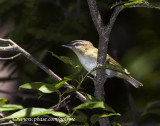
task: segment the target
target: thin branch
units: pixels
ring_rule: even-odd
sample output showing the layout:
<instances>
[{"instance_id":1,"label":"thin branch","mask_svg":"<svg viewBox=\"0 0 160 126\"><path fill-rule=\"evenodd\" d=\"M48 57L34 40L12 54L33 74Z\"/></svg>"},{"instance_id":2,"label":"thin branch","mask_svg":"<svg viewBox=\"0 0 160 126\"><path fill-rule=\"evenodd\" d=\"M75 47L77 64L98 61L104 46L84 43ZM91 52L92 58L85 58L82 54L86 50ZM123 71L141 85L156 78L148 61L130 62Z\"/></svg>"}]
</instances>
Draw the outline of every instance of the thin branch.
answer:
<instances>
[{"instance_id":1,"label":"thin branch","mask_svg":"<svg viewBox=\"0 0 160 126\"><path fill-rule=\"evenodd\" d=\"M88 2L89 7L92 19L95 26L100 36L101 33L102 34L104 26L101 16L99 12L96 4L96 0L87 0Z\"/></svg>"},{"instance_id":2,"label":"thin branch","mask_svg":"<svg viewBox=\"0 0 160 126\"><path fill-rule=\"evenodd\" d=\"M136 4L126 7L129 8L141 7L150 8L154 8L160 6L160 2L156 2L152 3L152 2L148 4L146 3Z\"/></svg>"},{"instance_id":3,"label":"thin branch","mask_svg":"<svg viewBox=\"0 0 160 126\"><path fill-rule=\"evenodd\" d=\"M109 37L112 29L117 18L117 17L119 14L121 10L121 6L117 6L114 10L112 14L108 24L105 30L105 34L107 34L106 39L107 37L109 42ZM108 42L106 45L108 46Z\"/></svg>"},{"instance_id":4,"label":"thin branch","mask_svg":"<svg viewBox=\"0 0 160 126\"><path fill-rule=\"evenodd\" d=\"M52 78L57 81L59 81L63 79L61 78L57 75L50 69L39 61L26 51L14 42L12 40L8 39L4 39L0 38L0 41L7 42L11 44L11 45L8 46L10 47L0 47L0 52L1 50L4 51L13 51L13 50L18 52L20 53L28 59L34 63L44 71ZM85 96L83 96L80 92L76 91L75 93L79 96L77 96L82 102L86 102L86 100ZM68 89L72 89L72 88L67 82L64 84L68 85L66 86Z\"/></svg>"},{"instance_id":5,"label":"thin branch","mask_svg":"<svg viewBox=\"0 0 160 126\"><path fill-rule=\"evenodd\" d=\"M12 60L17 57L21 55L21 53L19 53L11 57L4 58L0 58L0 60Z\"/></svg>"},{"instance_id":6,"label":"thin branch","mask_svg":"<svg viewBox=\"0 0 160 126\"><path fill-rule=\"evenodd\" d=\"M1 122L0 126L12 125L16 123L10 120L10 122L2 123Z\"/></svg>"},{"instance_id":7,"label":"thin branch","mask_svg":"<svg viewBox=\"0 0 160 126\"><path fill-rule=\"evenodd\" d=\"M133 126L138 126L136 118L137 114L136 108L135 108L134 104L134 100L130 89L130 85L125 81L123 82L126 84L127 92L128 99L131 111L132 116Z\"/></svg>"},{"instance_id":8,"label":"thin branch","mask_svg":"<svg viewBox=\"0 0 160 126\"><path fill-rule=\"evenodd\" d=\"M12 46L10 45L6 47L0 47L0 51L12 51L16 49Z\"/></svg>"},{"instance_id":9,"label":"thin branch","mask_svg":"<svg viewBox=\"0 0 160 126\"><path fill-rule=\"evenodd\" d=\"M58 108L56 107L59 107L61 103L65 102L65 99L66 101L69 97L70 98L71 95L69 95L66 97L62 99L64 100L60 100L59 103L49 108L49 109L54 110L52 109L56 110L54 109L55 107L57 111Z\"/></svg>"}]
</instances>

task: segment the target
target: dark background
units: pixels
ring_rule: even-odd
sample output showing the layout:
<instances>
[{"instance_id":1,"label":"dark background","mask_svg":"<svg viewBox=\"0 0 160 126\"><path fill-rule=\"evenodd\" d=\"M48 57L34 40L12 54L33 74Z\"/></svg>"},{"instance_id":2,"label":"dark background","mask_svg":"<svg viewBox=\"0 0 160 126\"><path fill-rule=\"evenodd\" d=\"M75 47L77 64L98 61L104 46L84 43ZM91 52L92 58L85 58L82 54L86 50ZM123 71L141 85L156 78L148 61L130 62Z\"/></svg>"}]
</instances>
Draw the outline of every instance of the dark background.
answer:
<instances>
[{"instance_id":1,"label":"dark background","mask_svg":"<svg viewBox=\"0 0 160 126\"><path fill-rule=\"evenodd\" d=\"M65 64L51 55L48 51L52 51L58 55L63 56L68 56L78 64L80 63L73 52L65 48L61 47L61 45L66 44L73 40L90 40L97 48L98 44L98 35L92 21L88 7L87 2L83 0L61 0L61 3L56 0L0 0L0 34L6 31L8 31L1 37L10 38L50 68L61 77L67 76L75 72L72 66ZM108 53L118 61L119 61L121 65L128 69L135 78L144 84L143 87L136 89L131 86L131 90L134 100L134 104L137 111L137 119L140 125L149 126L156 126L160 125L160 96L159 92L160 88L160 17L160 11L155 9L139 8L133 8L131 9L126 9L121 12L118 17L110 37ZM122 116L113 120L120 122L126 123L131 121L131 114L127 94L126 86L123 80L116 78L110 78L105 85L106 97L106 103L118 112L122 114ZM6 61L3 68L4 68L11 63L17 67L7 76L14 74L14 71L18 71L18 84L20 85L25 83L34 81L53 82L47 75L34 64L22 56L12 61ZM44 96L38 100L37 97L37 92L28 90L18 90L14 96L16 97L10 97L12 103L21 104L25 107L49 107L57 103L58 97L56 94L49 94ZM105 24L107 24L112 12L110 7L114 2L109 1L107 4L105 0L100 0L97 4ZM82 85L83 91L93 95L94 89L93 82L89 79L87 79ZM80 101L75 102L76 99L73 94L70 100L70 109L76 105L80 104ZM14 52L10 53L2 53L0 57L4 57L15 53ZM1 78L3 83L5 81Z\"/></svg>"}]
</instances>

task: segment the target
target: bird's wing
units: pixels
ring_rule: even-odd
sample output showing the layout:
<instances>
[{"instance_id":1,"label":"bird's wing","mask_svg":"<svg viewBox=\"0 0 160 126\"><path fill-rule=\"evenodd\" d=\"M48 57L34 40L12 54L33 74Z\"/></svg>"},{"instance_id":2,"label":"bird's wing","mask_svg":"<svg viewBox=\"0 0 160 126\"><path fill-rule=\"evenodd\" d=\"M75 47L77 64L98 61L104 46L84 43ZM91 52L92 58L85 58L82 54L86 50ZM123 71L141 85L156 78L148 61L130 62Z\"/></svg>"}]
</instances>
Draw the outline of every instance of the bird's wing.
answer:
<instances>
[{"instance_id":1,"label":"bird's wing","mask_svg":"<svg viewBox=\"0 0 160 126\"><path fill-rule=\"evenodd\" d=\"M107 60L109 63L110 64L116 65L122 67L119 63L112 58L108 53L107 56Z\"/></svg>"}]
</instances>

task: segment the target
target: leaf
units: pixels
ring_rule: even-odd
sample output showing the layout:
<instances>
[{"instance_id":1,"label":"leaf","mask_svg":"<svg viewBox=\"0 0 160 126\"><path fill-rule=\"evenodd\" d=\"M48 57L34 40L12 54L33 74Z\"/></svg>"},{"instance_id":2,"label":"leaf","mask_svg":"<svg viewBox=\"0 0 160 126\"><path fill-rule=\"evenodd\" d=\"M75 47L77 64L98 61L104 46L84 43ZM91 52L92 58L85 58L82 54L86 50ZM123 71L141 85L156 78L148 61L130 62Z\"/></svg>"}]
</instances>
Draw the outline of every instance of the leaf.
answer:
<instances>
[{"instance_id":1,"label":"leaf","mask_svg":"<svg viewBox=\"0 0 160 126\"><path fill-rule=\"evenodd\" d=\"M109 114L106 115L106 114L99 115L101 114L95 114L91 116L90 120L93 126L99 119L104 118L115 115L121 116L120 115L119 113L111 113Z\"/></svg>"},{"instance_id":2,"label":"leaf","mask_svg":"<svg viewBox=\"0 0 160 126\"><path fill-rule=\"evenodd\" d=\"M0 105L1 105L7 102L7 99L3 98L0 98Z\"/></svg>"},{"instance_id":3,"label":"leaf","mask_svg":"<svg viewBox=\"0 0 160 126\"><path fill-rule=\"evenodd\" d=\"M75 121L82 122L83 123L87 122L87 117L84 115L76 115L78 116L73 116L74 119L75 117Z\"/></svg>"},{"instance_id":4,"label":"leaf","mask_svg":"<svg viewBox=\"0 0 160 126\"><path fill-rule=\"evenodd\" d=\"M131 75L130 74L127 70L127 69L124 68L116 65L110 64L100 64L102 65L98 65L86 74L82 79L79 84L79 86L80 86L87 76L97 69L101 69L100 68L104 69L108 69L116 71L127 75Z\"/></svg>"},{"instance_id":5,"label":"leaf","mask_svg":"<svg viewBox=\"0 0 160 126\"><path fill-rule=\"evenodd\" d=\"M114 122L112 122L112 126L121 126L121 124Z\"/></svg>"},{"instance_id":6,"label":"leaf","mask_svg":"<svg viewBox=\"0 0 160 126\"><path fill-rule=\"evenodd\" d=\"M92 72L97 69L103 68L112 70L123 73L128 75L131 74L127 71L128 70L124 68L116 65L110 64L101 64L103 65L98 65L94 68Z\"/></svg>"},{"instance_id":7,"label":"leaf","mask_svg":"<svg viewBox=\"0 0 160 126\"><path fill-rule=\"evenodd\" d=\"M93 102L88 102L81 104L74 108L72 109L75 111L79 109L91 109L100 108L106 111L110 111L115 113L115 112L112 108L105 104L103 104L105 103L100 101L97 101Z\"/></svg>"},{"instance_id":8,"label":"leaf","mask_svg":"<svg viewBox=\"0 0 160 126\"><path fill-rule=\"evenodd\" d=\"M36 89L44 93L52 93L56 91L57 90L52 84L48 84L40 82L30 82L32 83L27 83L20 86L19 85L19 89L23 88L26 89Z\"/></svg>"},{"instance_id":9,"label":"leaf","mask_svg":"<svg viewBox=\"0 0 160 126\"><path fill-rule=\"evenodd\" d=\"M154 6L153 8L160 10L160 6Z\"/></svg>"},{"instance_id":10,"label":"leaf","mask_svg":"<svg viewBox=\"0 0 160 126\"><path fill-rule=\"evenodd\" d=\"M148 109L158 107L160 108L160 101L158 100L159 101L154 101L147 104L146 109Z\"/></svg>"},{"instance_id":11,"label":"leaf","mask_svg":"<svg viewBox=\"0 0 160 126\"><path fill-rule=\"evenodd\" d=\"M0 111L11 111L19 109L23 109L24 108L20 105L12 104L8 104L4 105L0 107Z\"/></svg>"},{"instance_id":12,"label":"leaf","mask_svg":"<svg viewBox=\"0 0 160 126\"><path fill-rule=\"evenodd\" d=\"M143 116L144 116L148 114L152 114L160 116L160 108L158 109L151 109L146 111L146 110L140 115Z\"/></svg>"},{"instance_id":13,"label":"leaf","mask_svg":"<svg viewBox=\"0 0 160 126\"><path fill-rule=\"evenodd\" d=\"M62 87L64 83L72 79L69 78L66 78L60 81L55 83L54 85L56 89L58 89Z\"/></svg>"},{"instance_id":14,"label":"leaf","mask_svg":"<svg viewBox=\"0 0 160 126\"><path fill-rule=\"evenodd\" d=\"M50 51L49 51L52 55L53 56L65 63L68 64L73 65L71 66L76 67L76 65L73 61L73 59L72 61L69 57L63 56L59 56L54 53Z\"/></svg>"},{"instance_id":15,"label":"leaf","mask_svg":"<svg viewBox=\"0 0 160 126\"><path fill-rule=\"evenodd\" d=\"M82 67L78 65L76 65L76 63L68 57L64 56L59 56L54 53L50 51L49 51L52 55L53 56L60 60L66 64L68 64L74 67L76 70L80 72L82 69Z\"/></svg>"},{"instance_id":16,"label":"leaf","mask_svg":"<svg viewBox=\"0 0 160 126\"><path fill-rule=\"evenodd\" d=\"M128 0L130 1L126 1L118 2L114 3L111 7L111 9L117 6L118 6L122 5L121 10L121 11L126 8L133 5L138 4L142 4L143 3L147 5L148 5L149 8L149 4L147 0Z\"/></svg>"},{"instance_id":17,"label":"leaf","mask_svg":"<svg viewBox=\"0 0 160 126\"><path fill-rule=\"evenodd\" d=\"M96 99L96 98L89 94L85 93L85 96L88 102L89 100L91 103L91 101L93 102L96 101L94 102L98 101L100 101Z\"/></svg>"},{"instance_id":18,"label":"leaf","mask_svg":"<svg viewBox=\"0 0 160 126\"><path fill-rule=\"evenodd\" d=\"M65 79L72 80L79 76L80 72L80 71L74 73L73 74L66 77L63 78ZM82 70L82 69L81 68L81 70Z\"/></svg>"},{"instance_id":19,"label":"leaf","mask_svg":"<svg viewBox=\"0 0 160 126\"><path fill-rule=\"evenodd\" d=\"M117 2L112 5L111 8L112 9L117 6L130 2L128 1L120 1L122 2Z\"/></svg>"},{"instance_id":20,"label":"leaf","mask_svg":"<svg viewBox=\"0 0 160 126\"><path fill-rule=\"evenodd\" d=\"M73 89L69 89L65 91L62 95L63 95L74 92L79 90L79 88L71 88Z\"/></svg>"},{"instance_id":21,"label":"leaf","mask_svg":"<svg viewBox=\"0 0 160 126\"><path fill-rule=\"evenodd\" d=\"M87 122L87 117L84 115L74 115L70 117L70 115L68 120L67 118L67 123L65 122L60 123L61 125L62 126L89 126L89 124Z\"/></svg>"},{"instance_id":22,"label":"leaf","mask_svg":"<svg viewBox=\"0 0 160 126\"><path fill-rule=\"evenodd\" d=\"M27 108L23 109L10 115L4 118L7 119L19 118L30 117L34 117L48 114L52 114L53 116L60 117L66 117L67 115L67 114L60 112L55 111L43 108Z\"/></svg>"},{"instance_id":23,"label":"leaf","mask_svg":"<svg viewBox=\"0 0 160 126\"><path fill-rule=\"evenodd\" d=\"M151 114L160 115L160 101L154 101L150 103L145 107L145 108L141 115L142 116L146 116L144 115Z\"/></svg>"},{"instance_id":24,"label":"leaf","mask_svg":"<svg viewBox=\"0 0 160 126\"><path fill-rule=\"evenodd\" d=\"M143 0L133 0L129 2L124 4L121 8L121 10L125 9L125 8L133 5L138 4L144 3L149 5L149 3L147 1Z\"/></svg>"},{"instance_id":25,"label":"leaf","mask_svg":"<svg viewBox=\"0 0 160 126\"><path fill-rule=\"evenodd\" d=\"M24 84L20 86L19 85L19 89L23 88L26 89L36 89L44 93L50 93L57 92L59 88L61 88L66 81L69 81L67 80L62 80L53 84L49 84L41 82L33 82Z\"/></svg>"}]
</instances>

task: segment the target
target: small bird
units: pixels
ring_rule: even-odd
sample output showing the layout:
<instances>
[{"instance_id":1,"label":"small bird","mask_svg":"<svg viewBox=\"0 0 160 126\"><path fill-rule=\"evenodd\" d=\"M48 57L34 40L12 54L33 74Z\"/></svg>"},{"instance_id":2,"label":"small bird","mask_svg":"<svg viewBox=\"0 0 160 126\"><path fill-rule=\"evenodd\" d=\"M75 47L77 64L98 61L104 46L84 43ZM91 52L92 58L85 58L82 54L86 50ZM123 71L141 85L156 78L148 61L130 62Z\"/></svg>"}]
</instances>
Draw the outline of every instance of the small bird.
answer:
<instances>
[{"instance_id":1,"label":"small bird","mask_svg":"<svg viewBox=\"0 0 160 126\"><path fill-rule=\"evenodd\" d=\"M72 50L77 56L82 65L88 72L90 71L97 66L98 49L94 47L92 43L90 41L82 40L75 40L70 43L71 44L65 45L63 45L61 46L66 47ZM138 81L128 74L126 74L116 71L110 69L106 69L105 71L106 75L108 78L115 77L121 78L127 81L133 85L133 86L137 88L141 86L143 86L143 84ZM124 69L125 70L120 64L116 61L108 54L107 53L106 59L108 62L110 64L118 66ZM93 71L91 74L94 76L96 76L96 71Z\"/></svg>"}]
</instances>

